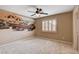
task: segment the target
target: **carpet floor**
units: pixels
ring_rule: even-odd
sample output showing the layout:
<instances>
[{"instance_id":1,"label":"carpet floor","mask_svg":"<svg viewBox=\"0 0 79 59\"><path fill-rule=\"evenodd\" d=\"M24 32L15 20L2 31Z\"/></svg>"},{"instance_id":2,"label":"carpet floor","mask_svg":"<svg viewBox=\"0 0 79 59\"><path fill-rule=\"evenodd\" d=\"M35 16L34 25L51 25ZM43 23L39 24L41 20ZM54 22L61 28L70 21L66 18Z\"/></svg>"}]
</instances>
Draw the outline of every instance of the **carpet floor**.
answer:
<instances>
[{"instance_id":1,"label":"carpet floor","mask_svg":"<svg viewBox=\"0 0 79 59\"><path fill-rule=\"evenodd\" d=\"M31 37L29 38L27 38L15 41L1 45L0 46L0 53L3 54L72 54L77 53L74 49L73 51L72 45L64 43L59 42L57 41L53 41L52 39L52 41L45 38Z\"/></svg>"}]
</instances>

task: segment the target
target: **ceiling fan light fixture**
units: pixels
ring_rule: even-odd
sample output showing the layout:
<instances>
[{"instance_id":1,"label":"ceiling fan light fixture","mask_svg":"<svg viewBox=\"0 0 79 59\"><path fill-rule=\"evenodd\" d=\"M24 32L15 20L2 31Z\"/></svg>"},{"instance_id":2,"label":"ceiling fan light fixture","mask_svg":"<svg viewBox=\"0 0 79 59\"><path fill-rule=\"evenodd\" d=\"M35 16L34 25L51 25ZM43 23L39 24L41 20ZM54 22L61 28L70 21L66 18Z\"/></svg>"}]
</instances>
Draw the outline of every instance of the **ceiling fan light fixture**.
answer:
<instances>
[{"instance_id":1,"label":"ceiling fan light fixture","mask_svg":"<svg viewBox=\"0 0 79 59\"><path fill-rule=\"evenodd\" d=\"M40 16L48 15L48 13L43 12L41 8L36 8L36 11L32 12L34 11L27 11L33 13L31 16L42 17Z\"/></svg>"},{"instance_id":2,"label":"ceiling fan light fixture","mask_svg":"<svg viewBox=\"0 0 79 59\"><path fill-rule=\"evenodd\" d=\"M36 17L40 17L42 15L40 14L36 14Z\"/></svg>"}]
</instances>

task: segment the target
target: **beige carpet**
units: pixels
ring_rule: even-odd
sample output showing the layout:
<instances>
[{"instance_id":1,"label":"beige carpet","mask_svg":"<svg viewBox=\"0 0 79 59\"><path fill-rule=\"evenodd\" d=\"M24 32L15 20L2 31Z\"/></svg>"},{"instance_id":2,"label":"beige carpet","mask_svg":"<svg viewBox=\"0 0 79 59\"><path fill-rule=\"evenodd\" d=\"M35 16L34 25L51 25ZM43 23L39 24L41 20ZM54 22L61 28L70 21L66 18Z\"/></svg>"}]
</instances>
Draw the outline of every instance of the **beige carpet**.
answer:
<instances>
[{"instance_id":1,"label":"beige carpet","mask_svg":"<svg viewBox=\"0 0 79 59\"><path fill-rule=\"evenodd\" d=\"M55 41L51 41L44 38L40 38L30 37L32 38L28 38L15 41L1 45L0 48L0 53L3 54L53 54L51 53L56 54L58 54L61 53L59 54L64 53L75 53L77 52L73 50L71 45L63 43L62 43Z\"/></svg>"}]
</instances>

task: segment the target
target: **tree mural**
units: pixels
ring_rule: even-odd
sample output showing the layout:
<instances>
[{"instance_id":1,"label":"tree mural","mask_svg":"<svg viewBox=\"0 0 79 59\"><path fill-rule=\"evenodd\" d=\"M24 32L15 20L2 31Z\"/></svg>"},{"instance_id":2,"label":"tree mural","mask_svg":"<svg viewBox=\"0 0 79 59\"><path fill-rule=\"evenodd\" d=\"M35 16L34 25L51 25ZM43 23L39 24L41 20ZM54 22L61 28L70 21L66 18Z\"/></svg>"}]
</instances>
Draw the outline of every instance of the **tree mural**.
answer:
<instances>
[{"instance_id":1,"label":"tree mural","mask_svg":"<svg viewBox=\"0 0 79 59\"><path fill-rule=\"evenodd\" d=\"M8 15L7 18L9 20L0 19L0 29L10 29L8 28L12 27L12 29L18 31L22 31L26 29L28 29L28 31L31 31L35 29L35 25L33 24L28 24L28 21L24 22L26 21L24 21L20 18L16 16L10 15Z\"/></svg>"}]
</instances>

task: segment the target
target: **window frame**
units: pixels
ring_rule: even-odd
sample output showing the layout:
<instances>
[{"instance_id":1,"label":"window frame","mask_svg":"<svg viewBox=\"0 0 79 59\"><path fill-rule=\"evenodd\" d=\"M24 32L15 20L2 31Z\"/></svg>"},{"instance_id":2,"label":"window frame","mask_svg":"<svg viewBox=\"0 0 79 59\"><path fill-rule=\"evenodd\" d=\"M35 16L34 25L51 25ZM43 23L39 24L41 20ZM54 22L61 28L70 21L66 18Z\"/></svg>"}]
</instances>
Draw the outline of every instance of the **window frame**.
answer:
<instances>
[{"instance_id":1,"label":"window frame","mask_svg":"<svg viewBox=\"0 0 79 59\"><path fill-rule=\"evenodd\" d=\"M49 23L50 22L51 23L53 21L51 20L42 20L42 28L42 32L54 32L55 34L57 31L57 19L56 18L52 19L56 21L56 26L52 24L50 24ZM45 26L43 23L46 23L44 22L48 21L48 26L48 30L46 31L45 28L46 24ZM55 26L55 31L51 31L53 30L52 27ZM51 29L49 31L49 25L50 25Z\"/></svg>"}]
</instances>

